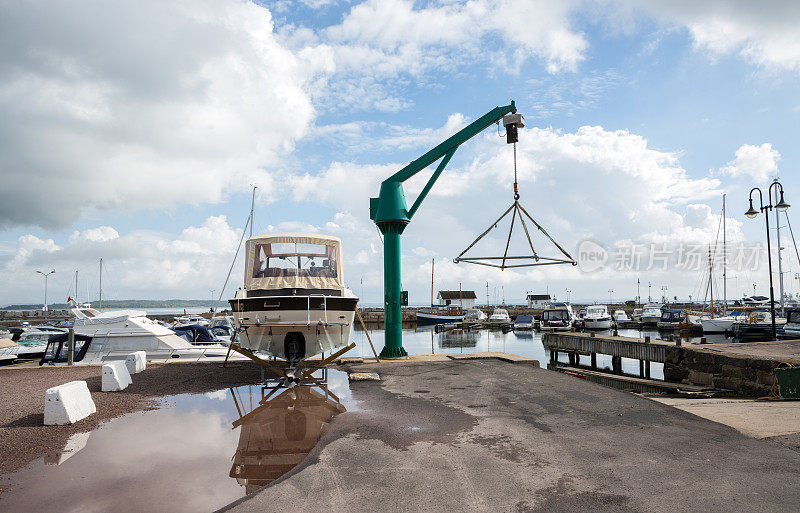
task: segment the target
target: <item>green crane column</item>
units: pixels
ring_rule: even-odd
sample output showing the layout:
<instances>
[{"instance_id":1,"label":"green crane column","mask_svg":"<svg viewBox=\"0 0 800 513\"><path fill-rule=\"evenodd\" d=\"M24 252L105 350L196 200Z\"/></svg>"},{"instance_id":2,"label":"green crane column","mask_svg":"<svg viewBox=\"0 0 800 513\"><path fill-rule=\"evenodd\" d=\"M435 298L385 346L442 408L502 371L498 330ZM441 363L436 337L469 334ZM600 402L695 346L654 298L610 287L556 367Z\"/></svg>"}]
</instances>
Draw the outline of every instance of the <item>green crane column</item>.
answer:
<instances>
[{"instance_id":1,"label":"green crane column","mask_svg":"<svg viewBox=\"0 0 800 513\"><path fill-rule=\"evenodd\" d=\"M401 295L401 236L406 224L399 222L381 223L380 228L384 238L384 284L385 344L379 357L388 358L404 357L408 355L402 344L402 318Z\"/></svg>"}]
</instances>

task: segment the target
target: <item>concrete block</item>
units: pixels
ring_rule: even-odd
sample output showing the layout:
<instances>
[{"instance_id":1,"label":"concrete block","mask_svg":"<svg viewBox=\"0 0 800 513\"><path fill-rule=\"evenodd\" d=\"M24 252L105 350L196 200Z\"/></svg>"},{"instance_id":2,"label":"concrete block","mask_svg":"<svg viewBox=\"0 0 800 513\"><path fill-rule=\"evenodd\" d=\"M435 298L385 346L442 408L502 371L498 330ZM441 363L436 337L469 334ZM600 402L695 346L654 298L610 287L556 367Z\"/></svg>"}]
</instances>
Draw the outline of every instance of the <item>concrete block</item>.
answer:
<instances>
[{"instance_id":1,"label":"concrete block","mask_svg":"<svg viewBox=\"0 0 800 513\"><path fill-rule=\"evenodd\" d=\"M44 425L61 425L74 423L96 412L96 408L85 381L74 381L49 389L45 392Z\"/></svg>"},{"instance_id":2,"label":"concrete block","mask_svg":"<svg viewBox=\"0 0 800 513\"><path fill-rule=\"evenodd\" d=\"M101 388L103 392L112 391L117 391L122 390L132 383L131 377L124 361L113 361L103 365L102 370L102 384Z\"/></svg>"},{"instance_id":3,"label":"concrete block","mask_svg":"<svg viewBox=\"0 0 800 513\"><path fill-rule=\"evenodd\" d=\"M127 355L125 363L127 368L130 375L136 374L146 369L146 351L137 351Z\"/></svg>"}]
</instances>

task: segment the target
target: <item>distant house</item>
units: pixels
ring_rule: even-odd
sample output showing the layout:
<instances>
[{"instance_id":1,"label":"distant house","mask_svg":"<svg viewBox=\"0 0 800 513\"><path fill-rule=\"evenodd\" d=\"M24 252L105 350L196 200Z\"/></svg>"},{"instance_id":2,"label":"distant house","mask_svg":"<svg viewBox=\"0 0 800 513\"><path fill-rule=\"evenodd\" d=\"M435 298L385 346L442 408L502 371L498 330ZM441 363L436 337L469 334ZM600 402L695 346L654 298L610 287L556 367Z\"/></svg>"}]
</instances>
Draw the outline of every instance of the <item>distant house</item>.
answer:
<instances>
[{"instance_id":1,"label":"distant house","mask_svg":"<svg viewBox=\"0 0 800 513\"><path fill-rule=\"evenodd\" d=\"M437 304L449 306L459 306L462 308L467 309L474 308L477 297L475 292L470 290L457 291L443 291L438 292L437 299Z\"/></svg>"},{"instance_id":2,"label":"distant house","mask_svg":"<svg viewBox=\"0 0 800 513\"><path fill-rule=\"evenodd\" d=\"M527 299L528 308L538 308L536 309L544 308L550 303L552 299L549 294L528 294L526 299Z\"/></svg>"}]
</instances>

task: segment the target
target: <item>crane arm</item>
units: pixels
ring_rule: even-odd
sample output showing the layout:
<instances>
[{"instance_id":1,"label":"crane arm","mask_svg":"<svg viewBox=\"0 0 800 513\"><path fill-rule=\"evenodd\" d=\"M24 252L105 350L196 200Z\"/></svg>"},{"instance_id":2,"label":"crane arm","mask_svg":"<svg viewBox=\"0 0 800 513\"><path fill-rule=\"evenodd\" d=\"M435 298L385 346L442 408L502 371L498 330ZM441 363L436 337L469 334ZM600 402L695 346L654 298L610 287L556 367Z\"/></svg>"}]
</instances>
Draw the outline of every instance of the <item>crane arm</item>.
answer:
<instances>
[{"instance_id":1,"label":"crane arm","mask_svg":"<svg viewBox=\"0 0 800 513\"><path fill-rule=\"evenodd\" d=\"M423 201L449 162L457 148L492 124L500 120L507 114L516 112L515 102L513 100L509 106L496 107L465 127L449 138L403 168L382 183L379 197L370 199L370 218L377 223L386 222L395 222L408 223ZM441 162L415 201L411 208L407 210L402 183L414 176L440 158Z\"/></svg>"}]
</instances>

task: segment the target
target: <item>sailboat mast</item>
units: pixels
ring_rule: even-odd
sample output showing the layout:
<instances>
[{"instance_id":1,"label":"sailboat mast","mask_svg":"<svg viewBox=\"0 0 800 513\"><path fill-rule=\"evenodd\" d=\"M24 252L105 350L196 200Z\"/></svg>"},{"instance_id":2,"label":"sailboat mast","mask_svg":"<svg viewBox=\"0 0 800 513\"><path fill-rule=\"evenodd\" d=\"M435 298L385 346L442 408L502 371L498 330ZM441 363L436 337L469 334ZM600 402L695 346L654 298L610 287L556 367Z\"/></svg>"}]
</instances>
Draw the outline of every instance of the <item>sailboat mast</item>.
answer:
<instances>
[{"instance_id":1,"label":"sailboat mast","mask_svg":"<svg viewBox=\"0 0 800 513\"><path fill-rule=\"evenodd\" d=\"M434 274L435 258L432 258L431 277L431 306L435 305L434 304Z\"/></svg>"},{"instance_id":2,"label":"sailboat mast","mask_svg":"<svg viewBox=\"0 0 800 513\"><path fill-rule=\"evenodd\" d=\"M102 310L102 272L103 262L102 258L100 258L99 267L99 310Z\"/></svg>"},{"instance_id":3,"label":"sailboat mast","mask_svg":"<svg viewBox=\"0 0 800 513\"><path fill-rule=\"evenodd\" d=\"M714 317L713 291L713 270L711 252L710 245L709 247L708 253L709 275L709 279L710 301L710 313L712 320Z\"/></svg>"},{"instance_id":4,"label":"sailboat mast","mask_svg":"<svg viewBox=\"0 0 800 513\"><path fill-rule=\"evenodd\" d=\"M727 272L726 257L727 253L726 238L726 194L723 194L723 206L722 210L723 220L723 315L727 315Z\"/></svg>"},{"instance_id":5,"label":"sailboat mast","mask_svg":"<svg viewBox=\"0 0 800 513\"><path fill-rule=\"evenodd\" d=\"M252 238L253 234L254 216L254 204L255 194L257 187L255 186L254 185L253 189L251 201L250 222L250 237Z\"/></svg>"},{"instance_id":6,"label":"sailboat mast","mask_svg":"<svg viewBox=\"0 0 800 513\"><path fill-rule=\"evenodd\" d=\"M75 296L74 300L76 304L79 304L78 297L78 270L76 270L75 273Z\"/></svg>"}]
</instances>

